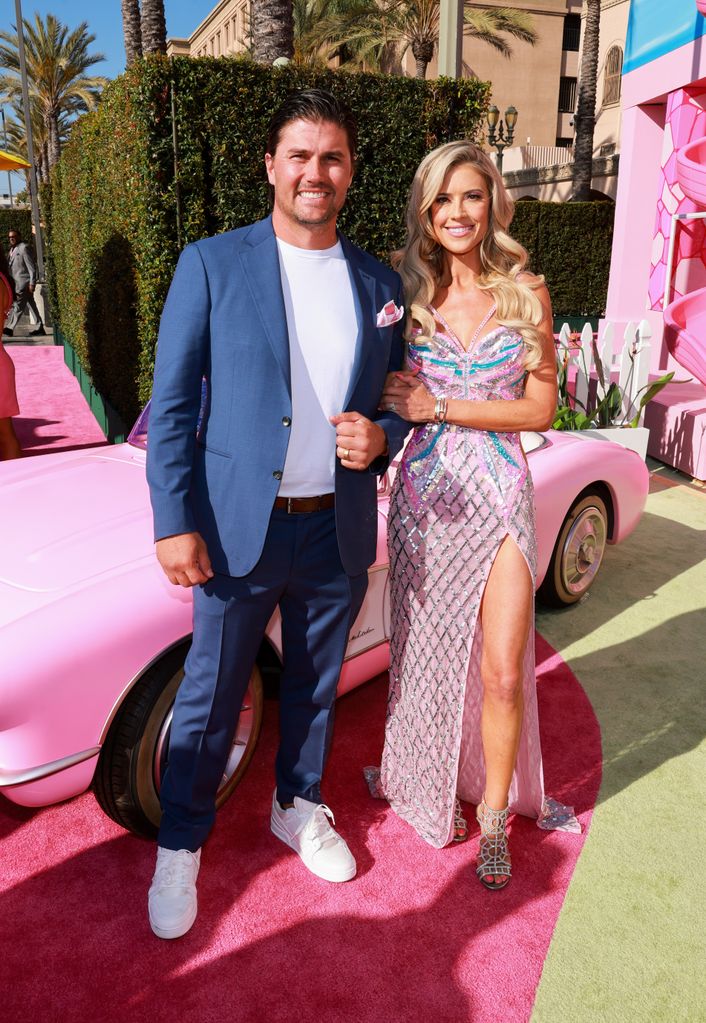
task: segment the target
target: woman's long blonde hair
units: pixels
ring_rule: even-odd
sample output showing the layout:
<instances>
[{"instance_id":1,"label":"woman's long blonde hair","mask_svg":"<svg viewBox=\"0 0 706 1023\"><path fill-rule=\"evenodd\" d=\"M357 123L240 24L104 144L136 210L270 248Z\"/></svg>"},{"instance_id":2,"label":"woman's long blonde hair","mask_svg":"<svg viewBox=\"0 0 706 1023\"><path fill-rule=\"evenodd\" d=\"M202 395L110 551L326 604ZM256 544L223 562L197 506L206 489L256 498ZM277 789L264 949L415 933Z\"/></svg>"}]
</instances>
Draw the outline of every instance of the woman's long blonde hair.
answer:
<instances>
[{"instance_id":1,"label":"woman's long blonde hair","mask_svg":"<svg viewBox=\"0 0 706 1023\"><path fill-rule=\"evenodd\" d=\"M456 141L439 146L422 160L412 182L406 215L407 239L405 246L393 254L392 261L402 278L408 308L407 335L409 340L413 320L421 327L423 339L432 343L435 331L434 318L427 308L443 280L445 269L445 251L435 237L431 222L431 208L449 171L460 164L470 164L483 176L490 196L488 230L480 245L481 272L476 282L479 289L491 292L496 305L496 317L499 323L520 333L526 345L525 365L527 370L537 369L542 360L542 336L538 328L544 315L541 303L534 290L544 282L539 275L519 282L517 277L527 264L528 255L525 249L507 233L514 211L514 205L492 160L477 146L467 141Z\"/></svg>"}]
</instances>

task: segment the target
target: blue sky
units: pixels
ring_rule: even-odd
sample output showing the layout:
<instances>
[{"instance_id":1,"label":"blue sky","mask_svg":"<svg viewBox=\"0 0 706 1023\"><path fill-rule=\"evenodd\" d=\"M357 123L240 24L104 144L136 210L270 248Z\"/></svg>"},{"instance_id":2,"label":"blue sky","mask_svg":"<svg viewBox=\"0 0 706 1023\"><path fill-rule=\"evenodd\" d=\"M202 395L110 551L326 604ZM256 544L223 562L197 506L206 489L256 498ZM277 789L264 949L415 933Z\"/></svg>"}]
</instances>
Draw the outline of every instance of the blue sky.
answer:
<instances>
[{"instance_id":1,"label":"blue sky","mask_svg":"<svg viewBox=\"0 0 706 1023\"><path fill-rule=\"evenodd\" d=\"M121 0L22 0L22 10L25 20L34 20L35 11L44 17L51 12L70 28L74 28L83 21L87 22L91 33L97 37L91 50L104 53L107 60L95 66L95 73L111 78L123 72L125 59L122 37ZM188 37L206 16L217 4L218 0L165 0L165 11L168 36ZM8 30L15 24L15 0L0 0L0 28Z\"/></svg>"}]
</instances>

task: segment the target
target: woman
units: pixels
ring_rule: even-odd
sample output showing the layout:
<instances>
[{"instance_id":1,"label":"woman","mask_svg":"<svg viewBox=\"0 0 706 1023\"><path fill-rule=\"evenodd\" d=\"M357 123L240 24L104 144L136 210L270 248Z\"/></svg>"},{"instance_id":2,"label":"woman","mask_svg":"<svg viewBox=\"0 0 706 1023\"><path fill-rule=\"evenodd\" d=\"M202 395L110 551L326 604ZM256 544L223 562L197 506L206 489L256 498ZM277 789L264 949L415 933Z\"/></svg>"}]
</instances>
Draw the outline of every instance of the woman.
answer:
<instances>
[{"instance_id":1,"label":"woman","mask_svg":"<svg viewBox=\"0 0 706 1023\"><path fill-rule=\"evenodd\" d=\"M14 363L0 342L0 460L16 458L21 456L21 449L14 431L11 417L20 413L15 388L15 374ZM13 300L12 290L9 281L9 271L5 254L0 245L0 325L4 325L5 319Z\"/></svg>"},{"instance_id":2,"label":"woman","mask_svg":"<svg viewBox=\"0 0 706 1023\"><path fill-rule=\"evenodd\" d=\"M497 890L509 883L511 867L505 828L509 811L539 818L543 827L576 827L571 811L545 800L538 730L533 641L533 611L536 550L532 484L518 431L549 428L555 411L557 389L550 300L542 279L523 272L527 252L507 234L514 207L490 158L470 142L452 142L438 148L423 160L413 180L407 214L408 243L395 257L410 308L408 335L408 371L389 375L382 404L417 425L399 467L390 507L389 532L392 619L391 686L378 793L434 847L467 837L467 828L457 796L476 804L481 833L477 873L484 886Z\"/></svg>"}]
</instances>

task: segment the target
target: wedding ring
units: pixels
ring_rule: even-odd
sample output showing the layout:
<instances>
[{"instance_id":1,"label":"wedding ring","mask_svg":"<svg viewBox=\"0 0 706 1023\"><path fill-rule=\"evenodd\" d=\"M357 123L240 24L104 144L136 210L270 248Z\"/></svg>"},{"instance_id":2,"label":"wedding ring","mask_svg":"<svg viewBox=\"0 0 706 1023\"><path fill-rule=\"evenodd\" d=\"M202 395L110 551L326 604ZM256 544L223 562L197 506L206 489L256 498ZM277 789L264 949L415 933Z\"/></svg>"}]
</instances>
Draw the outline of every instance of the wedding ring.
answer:
<instances>
[{"instance_id":1,"label":"wedding ring","mask_svg":"<svg viewBox=\"0 0 706 1023\"><path fill-rule=\"evenodd\" d=\"M395 412L396 410L396 403L392 402L391 402L388 407L389 411Z\"/></svg>"},{"instance_id":2,"label":"wedding ring","mask_svg":"<svg viewBox=\"0 0 706 1023\"><path fill-rule=\"evenodd\" d=\"M343 455L344 460L349 460L350 456L350 449L346 448L344 449L343 450L344 454Z\"/></svg>"}]
</instances>

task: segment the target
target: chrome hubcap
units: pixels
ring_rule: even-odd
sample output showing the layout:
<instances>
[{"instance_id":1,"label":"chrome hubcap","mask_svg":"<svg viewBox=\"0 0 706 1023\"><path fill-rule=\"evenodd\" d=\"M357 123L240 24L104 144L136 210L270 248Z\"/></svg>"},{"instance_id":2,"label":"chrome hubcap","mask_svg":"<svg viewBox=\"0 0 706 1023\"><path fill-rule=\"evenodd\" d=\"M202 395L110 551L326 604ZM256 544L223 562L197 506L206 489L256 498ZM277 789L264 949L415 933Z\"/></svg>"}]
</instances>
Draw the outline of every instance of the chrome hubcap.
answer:
<instances>
[{"instance_id":1,"label":"chrome hubcap","mask_svg":"<svg viewBox=\"0 0 706 1023\"><path fill-rule=\"evenodd\" d=\"M574 595L581 595L589 588L600 566L606 546L607 534L606 522L602 513L596 507L589 507L582 510L572 525L565 541L561 563L563 582L568 592Z\"/></svg>"},{"instance_id":2,"label":"chrome hubcap","mask_svg":"<svg viewBox=\"0 0 706 1023\"><path fill-rule=\"evenodd\" d=\"M254 716L254 706L251 692L249 686L241 709L233 742L218 792L218 796L237 769L249 743L253 728ZM156 792L160 791L162 778L166 767L168 745L173 713L173 703L162 724L155 748L153 771Z\"/></svg>"}]
</instances>

